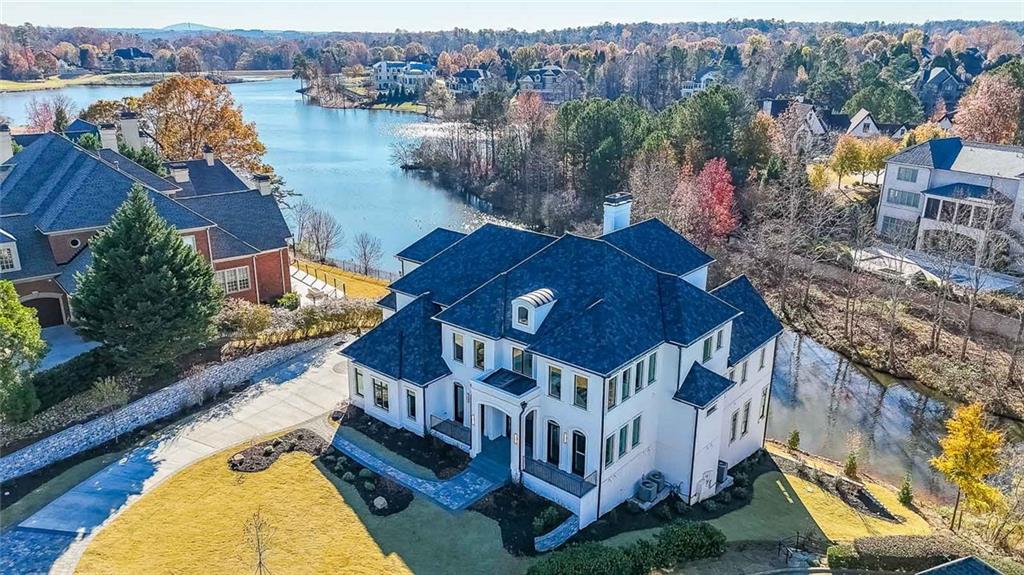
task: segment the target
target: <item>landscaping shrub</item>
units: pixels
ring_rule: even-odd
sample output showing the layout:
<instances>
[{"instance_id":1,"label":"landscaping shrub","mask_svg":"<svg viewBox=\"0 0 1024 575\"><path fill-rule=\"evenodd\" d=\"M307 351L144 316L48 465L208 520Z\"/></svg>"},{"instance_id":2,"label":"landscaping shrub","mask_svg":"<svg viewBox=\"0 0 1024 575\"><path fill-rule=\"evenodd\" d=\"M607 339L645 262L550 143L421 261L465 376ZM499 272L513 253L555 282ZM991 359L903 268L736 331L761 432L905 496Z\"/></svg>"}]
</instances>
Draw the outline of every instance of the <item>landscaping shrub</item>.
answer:
<instances>
[{"instance_id":1,"label":"landscaping shrub","mask_svg":"<svg viewBox=\"0 0 1024 575\"><path fill-rule=\"evenodd\" d=\"M527 575L620 575L633 572L630 560L622 549L592 542L570 545L562 551L556 551L546 558L530 567Z\"/></svg>"},{"instance_id":2,"label":"landscaping shrub","mask_svg":"<svg viewBox=\"0 0 1024 575\"><path fill-rule=\"evenodd\" d=\"M542 511L533 519L532 527L535 535L539 536L549 532L559 524L561 519L561 514L557 508L549 506Z\"/></svg>"},{"instance_id":3,"label":"landscaping shrub","mask_svg":"<svg viewBox=\"0 0 1024 575\"><path fill-rule=\"evenodd\" d=\"M799 449L800 441L800 435L798 430L794 429L790 434L785 445L792 451Z\"/></svg>"},{"instance_id":4,"label":"landscaping shrub","mask_svg":"<svg viewBox=\"0 0 1024 575\"><path fill-rule=\"evenodd\" d=\"M904 478L897 495L899 502L903 505L908 507L912 505L913 501L913 494L910 473L907 473Z\"/></svg>"},{"instance_id":5,"label":"landscaping shrub","mask_svg":"<svg viewBox=\"0 0 1024 575\"><path fill-rule=\"evenodd\" d=\"M965 547L963 543L951 538L938 536L905 536L882 536L861 538L854 541L855 559L855 567L863 569L896 571L897 570L918 572L970 554L970 550Z\"/></svg>"},{"instance_id":6,"label":"landscaping shrub","mask_svg":"<svg viewBox=\"0 0 1024 575\"><path fill-rule=\"evenodd\" d=\"M682 561L720 556L725 550L726 537L722 532L707 523L701 522L678 521L661 530L655 537L657 542L674 561Z\"/></svg>"},{"instance_id":7,"label":"landscaping shrub","mask_svg":"<svg viewBox=\"0 0 1024 575\"><path fill-rule=\"evenodd\" d=\"M734 485L737 487L747 487L749 484L749 475L745 472L737 472L733 474Z\"/></svg>"},{"instance_id":8,"label":"landscaping shrub","mask_svg":"<svg viewBox=\"0 0 1024 575\"><path fill-rule=\"evenodd\" d=\"M723 505L729 505L732 501L732 496L729 491L724 491L719 494L716 499L719 503Z\"/></svg>"},{"instance_id":9,"label":"landscaping shrub","mask_svg":"<svg viewBox=\"0 0 1024 575\"><path fill-rule=\"evenodd\" d=\"M630 575L647 575L655 569L666 569L674 566L674 561L663 546L645 539L641 539L622 548L631 565Z\"/></svg>"},{"instance_id":10,"label":"landscaping shrub","mask_svg":"<svg viewBox=\"0 0 1024 575\"><path fill-rule=\"evenodd\" d=\"M294 310L298 308L300 303L300 298L298 294L294 292L288 292L280 297L276 302L277 306L285 308L289 310Z\"/></svg>"},{"instance_id":11,"label":"landscaping shrub","mask_svg":"<svg viewBox=\"0 0 1024 575\"><path fill-rule=\"evenodd\" d=\"M850 545L834 545L827 548L827 558L828 566L833 569L855 568L858 564L858 559L856 550Z\"/></svg>"},{"instance_id":12,"label":"landscaping shrub","mask_svg":"<svg viewBox=\"0 0 1024 575\"><path fill-rule=\"evenodd\" d=\"M117 373L117 369L103 348L94 348L46 371L39 372L33 375L32 380L39 402L39 409L44 410L74 395L88 390L93 382Z\"/></svg>"},{"instance_id":13,"label":"landscaping shrub","mask_svg":"<svg viewBox=\"0 0 1024 575\"><path fill-rule=\"evenodd\" d=\"M857 478L858 464L857 455L855 451L850 451L847 457L844 467L844 475L850 478Z\"/></svg>"},{"instance_id":14,"label":"landscaping shrub","mask_svg":"<svg viewBox=\"0 0 1024 575\"><path fill-rule=\"evenodd\" d=\"M750 495L749 491L743 487L736 487L732 489L732 494L734 498L740 501L744 501L748 499Z\"/></svg>"},{"instance_id":15,"label":"landscaping shrub","mask_svg":"<svg viewBox=\"0 0 1024 575\"><path fill-rule=\"evenodd\" d=\"M33 383L25 377L16 375L10 380L6 380L0 383L0 414L5 422L19 423L30 419L36 412L40 405Z\"/></svg>"},{"instance_id":16,"label":"landscaping shrub","mask_svg":"<svg viewBox=\"0 0 1024 575\"><path fill-rule=\"evenodd\" d=\"M711 499L706 499L701 504L705 511L709 513L713 513L717 511L719 506L715 501Z\"/></svg>"}]
</instances>

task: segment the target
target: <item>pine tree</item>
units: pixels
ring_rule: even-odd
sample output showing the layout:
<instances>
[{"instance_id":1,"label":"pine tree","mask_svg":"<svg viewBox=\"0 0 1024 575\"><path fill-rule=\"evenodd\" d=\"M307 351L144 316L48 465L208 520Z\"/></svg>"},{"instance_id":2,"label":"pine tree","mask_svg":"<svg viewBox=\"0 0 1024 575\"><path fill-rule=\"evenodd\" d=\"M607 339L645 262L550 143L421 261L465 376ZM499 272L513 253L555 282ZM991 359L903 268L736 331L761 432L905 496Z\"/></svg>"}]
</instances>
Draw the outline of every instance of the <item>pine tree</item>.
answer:
<instances>
[{"instance_id":1,"label":"pine tree","mask_svg":"<svg viewBox=\"0 0 1024 575\"><path fill-rule=\"evenodd\" d=\"M220 288L214 283L212 268L198 253L183 242L175 229L159 216L152 201L140 185L136 185L114 215L108 227L90 241L94 261L84 274L79 274L74 303L80 333L105 345L119 365L141 376L204 343L211 336L212 318L219 310L223 296Z\"/></svg>"},{"instance_id":2,"label":"pine tree","mask_svg":"<svg viewBox=\"0 0 1024 575\"><path fill-rule=\"evenodd\" d=\"M905 476L897 495L899 502L906 507L910 507L913 502L913 494L911 474L908 472Z\"/></svg>"}]
</instances>

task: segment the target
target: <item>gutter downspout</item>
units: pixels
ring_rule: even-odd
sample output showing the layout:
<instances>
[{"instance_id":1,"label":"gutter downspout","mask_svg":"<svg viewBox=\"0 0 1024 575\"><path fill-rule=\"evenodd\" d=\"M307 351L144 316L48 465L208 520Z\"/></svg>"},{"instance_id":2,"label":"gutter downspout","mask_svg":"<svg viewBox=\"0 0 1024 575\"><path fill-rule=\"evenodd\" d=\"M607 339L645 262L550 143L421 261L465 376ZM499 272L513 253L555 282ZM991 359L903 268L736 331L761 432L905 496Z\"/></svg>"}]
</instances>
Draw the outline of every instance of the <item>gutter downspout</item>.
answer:
<instances>
[{"instance_id":1,"label":"gutter downspout","mask_svg":"<svg viewBox=\"0 0 1024 575\"><path fill-rule=\"evenodd\" d=\"M779 340L779 336L775 336L774 349L772 361L772 367L770 375L770 379L768 389L767 401L766 405L762 438L762 449L764 449L767 436L767 427L770 414L772 390L774 382L775 371Z\"/></svg>"},{"instance_id":2,"label":"gutter downspout","mask_svg":"<svg viewBox=\"0 0 1024 575\"><path fill-rule=\"evenodd\" d=\"M597 503L596 516L598 519L601 515L600 509L601 505L602 493L603 473L605 458L604 450L606 446L604 434L606 414L606 407L607 383L603 377L601 378L602 398L599 408L602 414L601 420L600 433L598 440L598 448L599 454L597 488Z\"/></svg>"},{"instance_id":3,"label":"gutter downspout","mask_svg":"<svg viewBox=\"0 0 1024 575\"><path fill-rule=\"evenodd\" d=\"M520 476L519 477L519 484L522 486L523 482L524 456L523 452L525 440L524 417L525 411L527 407L527 402L523 401L520 405L521 410L519 416L520 434L519 432L520 439L518 443L518 463Z\"/></svg>"},{"instance_id":4,"label":"gutter downspout","mask_svg":"<svg viewBox=\"0 0 1024 575\"><path fill-rule=\"evenodd\" d=\"M695 464L697 437L698 425L700 409L694 406L694 418L693 441L691 452L691 471L689 479L687 498L686 499L688 505L692 503L692 498Z\"/></svg>"}]
</instances>

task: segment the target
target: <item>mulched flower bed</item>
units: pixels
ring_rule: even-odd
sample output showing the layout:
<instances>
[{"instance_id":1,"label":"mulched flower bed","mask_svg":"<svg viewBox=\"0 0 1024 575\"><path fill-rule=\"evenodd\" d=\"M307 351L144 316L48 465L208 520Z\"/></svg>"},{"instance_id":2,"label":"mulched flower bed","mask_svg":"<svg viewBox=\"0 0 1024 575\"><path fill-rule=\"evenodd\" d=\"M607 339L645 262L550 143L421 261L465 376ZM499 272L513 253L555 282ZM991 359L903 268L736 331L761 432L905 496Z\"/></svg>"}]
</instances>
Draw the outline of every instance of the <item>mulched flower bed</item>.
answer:
<instances>
[{"instance_id":1,"label":"mulched flower bed","mask_svg":"<svg viewBox=\"0 0 1024 575\"><path fill-rule=\"evenodd\" d=\"M550 531L562 523L571 515L569 511L518 485L507 485L483 497L468 508L496 521L500 527L503 547L510 553L517 556L532 556L538 554L534 547L534 538Z\"/></svg>"},{"instance_id":2,"label":"mulched flower bed","mask_svg":"<svg viewBox=\"0 0 1024 575\"><path fill-rule=\"evenodd\" d=\"M414 498L413 491L386 477L378 475L371 470L365 468L333 447L329 447L318 460L318 466L326 473L334 475L336 479L351 484L357 491L373 515L386 516L401 512L409 506ZM378 498L383 498L383 506L380 502Z\"/></svg>"},{"instance_id":3,"label":"mulched flower bed","mask_svg":"<svg viewBox=\"0 0 1024 575\"><path fill-rule=\"evenodd\" d=\"M259 472L268 469L282 454L297 451L302 451L318 457L326 448L328 444L315 433L307 429L297 429L270 440L256 444L232 455L228 460L229 468L235 471L244 472Z\"/></svg>"},{"instance_id":4,"label":"mulched flower bed","mask_svg":"<svg viewBox=\"0 0 1024 575\"><path fill-rule=\"evenodd\" d=\"M663 527L677 519L693 521L706 521L720 517L744 506L750 502L752 485L755 479L763 473L778 470L765 451L759 451L733 468L730 472L734 479L734 486L715 497L693 506L688 505L674 494L669 495L665 500L645 512L627 502L621 504L582 530L569 541L573 542L601 541L625 532Z\"/></svg>"},{"instance_id":5,"label":"mulched flower bed","mask_svg":"<svg viewBox=\"0 0 1024 575\"><path fill-rule=\"evenodd\" d=\"M827 492L835 496L860 513L895 523L901 523L900 519L892 514L861 486L849 480L835 476L820 470L816 470L809 466L780 456L776 461L782 472L794 474L817 485Z\"/></svg>"},{"instance_id":6,"label":"mulched flower bed","mask_svg":"<svg viewBox=\"0 0 1024 575\"><path fill-rule=\"evenodd\" d=\"M469 466L470 458L468 454L433 437L420 437L407 430L393 427L365 414L359 407L348 405L332 413L332 420L360 432L392 451L419 465L431 470L438 479L448 479L464 471Z\"/></svg>"}]
</instances>

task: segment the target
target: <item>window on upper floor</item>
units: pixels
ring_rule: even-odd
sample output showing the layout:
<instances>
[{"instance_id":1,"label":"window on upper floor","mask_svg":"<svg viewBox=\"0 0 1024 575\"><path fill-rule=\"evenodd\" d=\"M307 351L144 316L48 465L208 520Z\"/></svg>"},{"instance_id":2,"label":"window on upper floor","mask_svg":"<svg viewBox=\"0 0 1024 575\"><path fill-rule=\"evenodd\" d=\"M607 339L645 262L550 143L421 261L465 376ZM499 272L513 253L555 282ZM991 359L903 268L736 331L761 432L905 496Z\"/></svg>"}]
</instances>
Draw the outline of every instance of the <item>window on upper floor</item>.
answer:
<instances>
[{"instance_id":1,"label":"window on upper floor","mask_svg":"<svg viewBox=\"0 0 1024 575\"><path fill-rule=\"evenodd\" d=\"M740 383L743 383L747 381L748 361L744 360L741 366L740 371Z\"/></svg>"},{"instance_id":2,"label":"window on upper floor","mask_svg":"<svg viewBox=\"0 0 1024 575\"><path fill-rule=\"evenodd\" d=\"M745 402L743 408L742 423L741 432L741 436L745 436L749 430L750 402L749 400Z\"/></svg>"},{"instance_id":3,"label":"window on upper floor","mask_svg":"<svg viewBox=\"0 0 1024 575\"><path fill-rule=\"evenodd\" d=\"M183 235L181 237L183 242L194 250L197 249L196 243L196 239L195 235Z\"/></svg>"},{"instance_id":4,"label":"window on upper floor","mask_svg":"<svg viewBox=\"0 0 1024 575\"><path fill-rule=\"evenodd\" d=\"M251 289L249 270L247 266L240 267L221 270L215 272L215 280L224 290L227 294L245 291Z\"/></svg>"},{"instance_id":5,"label":"window on upper floor","mask_svg":"<svg viewBox=\"0 0 1024 575\"><path fill-rule=\"evenodd\" d=\"M623 377L620 388L621 388L621 401L624 402L630 397L631 393L631 382L627 377Z\"/></svg>"},{"instance_id":6,"label":"window on upper floor","mask_svg":"<svg viewBox=\"0 0 1024 575\"><path fill-rule=\"evenodd\" d=\"M866 122L863 124L862 125L862 132L864 133L868 133L870 129L870 124Z\"/></svg>"},{"instance_id":7,"label":"window on upper floor","mask_svg":"<svg viewBox=\"0 0 1024 575\"><path fill-rule=\"evenodd\" d=\"M632 446L635 447L640 443L641 435L641 416L638 416L633 419L632 424Z\"/></svg>"},{"instance_id":8,"label":"window on upper floor","mask_svg":"<svg viewBox=\"0 0 1024 575\"><path fill-rule=\"evenodd\" d=\"M355 384L355 391L356 395L361 397L364 395L363 386L364 386L363 379L363 373L358 368L354 370Z\"/></svg>"},{"instance_id":9,"label":"window on upper floor","mask_svg":"<svg viewBox=\"0 0 1024 575\"><path fill-rule=\"evenodd\" d=\"M477 369L484 369L485 361L485 346L484 342L477 340L473 340L474 366Z\"/></svg>"},{"instance_id":10,"label":"window on upper floor","mask_svg":"<svg viewBox=\"0 0 1024 575\"><path fill-rule=\"evenodd\" d=\"M619 447L618 452L619 458L626 454L629 445L628 441L628 437L629 427L624 425L620 429L618 433L618 441Z\"/></svg>"},{"instance_id":11,"label":"window on upper floor","mask_svg":"<svg viewBox=\"0 0 1024 575\"><path fill-rule=\"evenodd\" d=\"M715 350L720 350L723 346L724 334L724 330L719 330L716 335Z\"/></svg>"},{"instance_id":12,"label":"window on upper floor","mask_svg":"<svg viewBox=\"0 0 1024 575\"><path fill-rule=\"evenodd\" d=\"M521 325L529 325L529 318L530 314L529 309L525 306L518 306L516 312L517 323Z\"/></svg>"},{"instance_id":13,"label":"window on upper floor","mask_svg":"<svg viewBox=\"0 0 1024 575\"><path fill-rule=\"evenodd\" d=\"M453 360L460 363L464 363L464 339L463 334L453 333Z\"/></svg>"},{"instance_id":14,"label":"window on upper floor","mask_svg":"<svg viewBox=\"0 0 1024 575\"><path fill-rule=\"evenodd\" d=\"M702 362L706 363L712 358L713 352L713 338L709 337L704 340L703 345L703 357Z\"/></svg>"},{"instance_id":15,"label":"window on upper floor","mask_svg":"<svg viewBox=\"0 0 1024 575\"><path fill-rule=\"evenodd\" d=\"M730 443L734 442L737 438L738 426L739 410L733 412L731 416L730 433Z\"/></svg>"},{"instance_id":16,"label":"window on upper floor","mask_svg":"<svg viewBox=\"0 0 1024 575\"><path fill-rule=\"evenodd\" d=\"M637 393L643 388L644 382L644 360L640 360L635 366L634 371L634 388Z\"/></svg>"},{"instance_id":17,"label":"window on upper floor","mask_svg":"<svg viewBox=\"0 0 1024 575\"><path fill-rule=\"evenodd\" d=\"M893 188L888 188L886 196L886 201L890 204L914 208L918 208L920 204L921 193L911 192L900 190Z\"/></svg>"},{"instance_id":18,"label":"window on upper floor","mask_svg":"<svg viewBox=\"0 0 1024 575\"><path fill-rule=\"evenodd\" d=\"M766 367L766 347L762 347L759 354L759 371Z\"/></svg>"},{"instance_id":19,"label":"window on upper floor","mask_svg":"<svg viewBox=\"0 0 1024 575\"><path fill-rule=\"evenodd\" d=\"M607 380L606 410L610 411L612 409L617 405L618 397L617 392L618 376L616 375Z\"/></svg>"},{"instance_id":20,"label":"window on upper floor","mask_svg":"<svg viewBox=\"0 0 1024 575\"><path fill-rule=\"evenodd\" d=\"M561 370L558 368L553 366L549 366L548 375L548 395L559 400L561 399Z\"/></svg>"},{"instance_id":21,"label":"window on upper floor","mask_svg":"<svg viewBox=\"0 0 1024 575\"><path fill-rule=\"evenodd\" d=\"M516 347L512 347L512 369L514 372L533 377L533 354L524 350Z\"/></svg>"},{"instance_id":22,"label":"window on upper floor","mask_svg":"<svg viewBox=\"0 0 1024 575\"><path fill-rule=\"evenodd\" d=\"M897 172L897 180L902 181L914 183L917 179L918 175L918 170L913 168L905 167L898 167Z\"/></svg>"},{"instance_id":23,"label":"window on upper floor","mask_svg":"<svg viewBox=\"0 0 1024 575\"><path fill-rule=\"evenodd\" d=\"M605 443L605 452L604 463L605 467L609 467L614 461L615 457L615 435L611 435L606 438Z\"/></svg>"},{"instance_id":24,"label":"window on upper floor","mask_svg":"<svg viewBox=\"0 0 1024 575\"><path fill-rule=\"evenodd\" d=\"M653 383L656 378L657 360L657 352L651 354L648 359L648 367L647 384L649 385Z\"/></svg>"},{"instance_id":25,"label":"window on upper floor","mask_svg":"<svg viewBox=\"0 0 1024 575\"><path fill-rule=\"evenodd\" d=\"M761 397L759 415L759 420L764 418L767 414L768 402L769 391L769 387L766 386L761 393Z\"/></svg>"},{"instance_id":26,"label":"window on upper floor","mask_svg":"<svg viewBox=\"0 0 1024 575\"><path fill-rule=\"evenodd\" d=\"M588 379L585 377L577 374L574 379L574 405L583 409L587 409L588 383Z\"/></svg>"},{"instance_id":27,"label":"window on upper floor","mask_svg":"<svg viewBox=\"0 0 1024 575\"><path fill-rule=\"evenodd\" d=\"M0 272L7 272L18 271L20 268L20 263L18 258L17 247L13 244L0 246Z\"/></svg>"}]
</instances>

